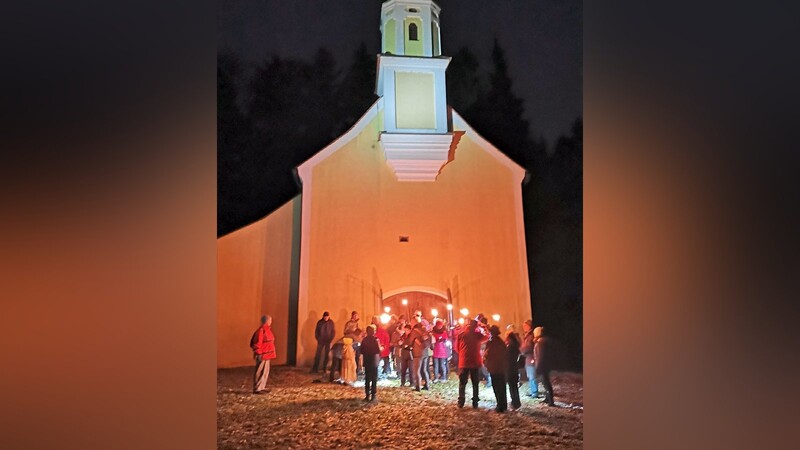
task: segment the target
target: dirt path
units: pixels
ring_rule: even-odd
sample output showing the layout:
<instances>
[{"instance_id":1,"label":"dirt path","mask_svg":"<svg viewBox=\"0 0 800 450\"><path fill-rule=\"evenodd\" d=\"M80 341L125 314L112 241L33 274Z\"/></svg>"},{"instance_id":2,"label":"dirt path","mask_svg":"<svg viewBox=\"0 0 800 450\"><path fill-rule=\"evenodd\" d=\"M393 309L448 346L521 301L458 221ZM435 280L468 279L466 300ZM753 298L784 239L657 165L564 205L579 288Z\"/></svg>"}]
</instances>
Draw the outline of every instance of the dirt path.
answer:
<instances>
[{"instance_id":1,"label":"dirt path","mask_svg":"<svg viewBox=\"0 0 800 450\"><path fill-rule=\"evenodd\" d=\"M218 418L218 449L288 448L293 449L359 448L424 449L564 448L583 448L582 375L569 373L556 373L553 377L556 407L547 407L541 401L527 398L527 387L521 387L522 409L501 414L494 412L495 403L492 389L481 385L479 409L472 409L468 400L465 409L457 408L457 380L453 373L447 383L433 385L430 391L417 392L407 387L399 387L399 380L379 380L377 403L364 403L364 387L351 387L328 383L314 383L317 378L302 369L287 367L276 367L272 369L268 383L269 393L265 395L252 395L252 367L218 370L217 414Z\"/></svg>"}]
</instances>

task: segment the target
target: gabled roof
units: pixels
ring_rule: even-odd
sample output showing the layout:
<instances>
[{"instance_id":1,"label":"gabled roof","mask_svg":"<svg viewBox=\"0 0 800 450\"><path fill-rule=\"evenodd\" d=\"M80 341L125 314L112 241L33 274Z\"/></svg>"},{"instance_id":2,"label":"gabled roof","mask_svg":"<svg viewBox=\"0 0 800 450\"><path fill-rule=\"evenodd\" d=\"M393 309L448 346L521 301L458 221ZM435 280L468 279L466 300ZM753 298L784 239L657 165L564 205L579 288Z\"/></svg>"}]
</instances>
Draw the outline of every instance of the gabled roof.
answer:
<instances>
[{"instance_id":1,"label":"gabled roof","mask_svg":"<svg viewBox=\"0 0 800 450\"><path fill-rule=\"evenodd\" d=\"M360 134L384 106L383 98L379 98L356 122L349 130L297 167L297 172L301 180L307 176L315 166L324 160ZM517 182L522 183L526 173L525 169L503 153L474 130L454 109L450 109L454 131L462 131L472 140L502 164L509 168L514 175Z\"/></svg>"}]
</instances>

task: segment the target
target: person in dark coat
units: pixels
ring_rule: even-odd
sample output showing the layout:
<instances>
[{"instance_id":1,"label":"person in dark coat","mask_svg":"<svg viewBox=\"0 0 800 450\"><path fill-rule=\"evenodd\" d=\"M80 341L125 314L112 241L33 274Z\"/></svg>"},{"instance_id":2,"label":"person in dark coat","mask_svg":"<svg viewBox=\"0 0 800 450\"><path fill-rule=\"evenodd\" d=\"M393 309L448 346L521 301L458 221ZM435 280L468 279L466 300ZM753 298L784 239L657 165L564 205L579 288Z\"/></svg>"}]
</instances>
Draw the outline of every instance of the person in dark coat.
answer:
<instances>
[{"instance_id":1,"label":"person in dark coat","mask_svg":"<svg viewBox=\"0 0 800 450\"><path fill-rule=\"evenodd\" d=\"M421 373L423 369L422 364L424 359L425 347L425 340L428 334L419 316L415 316L412 320L413 327L404 340L404 347L408 347L411 352L411 360L412 382L416 391L421 391L421 377L428 374ZM426 380L425 390L429 389L427 383L430 380Z\"/></svg>"},{"instance_id":2,"label":"person in dark coat","mask_svg":"<svg viewBox=\"0 0 800 450\"><path fill-rule=\"evenodd\" d=\"M458 349L459 385L458 404L459 408L463 408L465 401L465 392L467 380L471 380L473 389L472 404L473 408L477 408L479 400L479 373L482 365L481 344L488 340L488 334L479 324L478 320L472 320L469 325L462 330L458 337Z\"/></svg>"},{"instance_id":3,"label":"person in dark coat","mask_svg":"<svg viewBox=\"0 0 800 450\"><path fill-rule=\"evenodd\" d=\"M401 387L405 385L406 379L408 374L409 386L414 386L414 375L412 369L412 352L411 347L406 343L409 342L408 338L412 330L411 324L406 324L403 332L398 341L398 345L400 349L400 375Z\"/></svg>"},{"instance_id":4,"label":"person in dark coat","mask_svg":"<svg viewBox=\"0 0 800 450\"><path fill-rule=\"evenodd\" d=\"M551 355L550 340L544 335L544 327L536 327L533 332L534 338L534 357L536 369L536 373L540 379L545 390L545 403L550 406L554 406L554 395L549 373L552 368L552 362L553 356Z\"/></svg>"},{"instance_id":5,"label":"person in dark coat","mask_svg":"<svg viewBox=\"0 0 800 450\"><path fill-rule=\"evenodd\" d=\"M315 332L315 337L317 341L317 347L314 362L311 372L315 374L318 370L320 361L324 354L324 361L322 365L322 370L323 374L327 370L328 362L328 358L330 351L331 343L335 336L335 327L334 322L330 319L330 315L328 311L324 311L322 319L317 322Z\"/></svg>"},{"instance_id":6,"label":"person in dark coat","mask_svg":"<svg viewBox=\"0 0 800 450\"><path fill-rule=\"evenodd\" d=\"M361 345L361 351L363 359L363 364L365 375L365 401L375 401L378 372L378 367L380 360L381 346L375 335L376 325L368 325L366 331L366 335L363 339Z\"/></svg>"},{"instance_id":7,"label":"person in dark coat","mask_svg":"<svg viewBox=\"0 0 800 450\"><path fill-rule=\"evenodd\" d=\"M496 405L495 412L502 413L507 410L507 403L505 375L507 362L506 346L502 339L500 328L493 324L490 328L491 339L487 342L484 352L484 362L493 382L492 386L496 400Z\"/></svg>"},{"instance_id":8,"label":"person in dark coat","mask_svg":"<svg viewBox=\"0 0 800 450\"><path fill-rule=\"evenodd\" d=\"M521 405L519 393L519 363L521 355L520 350L520 339L518 334L514 332L509 332L506 338L506 379L511 397L511 401L512 409L518 409Z\"/></svg>"}]
</instances>

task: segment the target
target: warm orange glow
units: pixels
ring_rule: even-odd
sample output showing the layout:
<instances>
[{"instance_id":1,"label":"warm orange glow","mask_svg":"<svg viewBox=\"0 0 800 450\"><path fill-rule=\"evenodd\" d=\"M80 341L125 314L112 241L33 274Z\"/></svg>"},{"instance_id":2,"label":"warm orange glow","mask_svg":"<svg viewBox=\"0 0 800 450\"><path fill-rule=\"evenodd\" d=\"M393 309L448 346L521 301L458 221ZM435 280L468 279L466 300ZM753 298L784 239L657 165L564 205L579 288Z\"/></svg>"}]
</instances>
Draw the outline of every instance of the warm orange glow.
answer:
<instances>
[{"instance_id":1,"label":"warm orange glow","mask_svg":"<svg viewBox=\"0 0 800 450\"><path fill-rule=\"evenodd\" d=\"M469 314L469 310L466 308L464 308L460 310L460 311L463 316L468 316Z\"/></svg>"},{"instance_id":2,"label":"warm orange glow","mask_svg":"<svg viewBox=\"0 0 800 450\"><path fill-rule=\"evenodd\" d=\"M453 305L451 304L447 304L447 306L446 307L448 311L452 310L453 309Z\"/></svg>"},{"instance_id":3,"label":"warm orange glow","mask_svg":"<svg viewBox=\"0 0 800 450\"><path fill-rule=\"evenodd\" d=\"M437 317L438 317L438 310L434 308L435 309L431 309L431 313L434 318Z\"/></svg>"},{"instance_id":4,"label":"warm orange glow","mask_svg":"<svg viewBox=\"0 0 800 450\"><path fill-rule=\"evenodd\" d=\"M406 300L405 298L401 300L403 301L401 302L404 306L408 304L407 298Z\"/></svg>"},{"instance_id":5,"label":"warm orange glow","mask_svg":"<svg viewBox=\"0 0 800 450\"><path fill-rule=\"evenodd\" d=\"M388 306L387 305L384 309L385 313L387 313L388 314L391 310L392 309Z\"/></svg>"},{"instance_id":6,"label":"warm orange glow","mask_svg":"<svg viewBox=\"0 0 800 450\"><path fill-rule=\"evenodd\" d=\"M380 320L382 324L387 324L390 320L390 315L386 313L385 313L380 316ZM388 308L389 307L385 308L388 309Z\"/></svg>"},{"instance_id":7,"label":"warm orange glow","mask_svg":"<svg viewBox=\"0 0 800 450\"><path fill-rule=\"evenodd\" d=\"M463 317L458 319L458 323L461 325L463 325L465 321Z\"/></svg>"},{"instance_id":8,"label":"warm orange glow","mask_svg":"<svg viewBox=\"0 0 800 450\"><path fill-rule=\"evenodd\" d=\"M499 314L494 314L493 313L492 318L495 322L499 322L501 317Z\"/></svg>"}]
</instances>

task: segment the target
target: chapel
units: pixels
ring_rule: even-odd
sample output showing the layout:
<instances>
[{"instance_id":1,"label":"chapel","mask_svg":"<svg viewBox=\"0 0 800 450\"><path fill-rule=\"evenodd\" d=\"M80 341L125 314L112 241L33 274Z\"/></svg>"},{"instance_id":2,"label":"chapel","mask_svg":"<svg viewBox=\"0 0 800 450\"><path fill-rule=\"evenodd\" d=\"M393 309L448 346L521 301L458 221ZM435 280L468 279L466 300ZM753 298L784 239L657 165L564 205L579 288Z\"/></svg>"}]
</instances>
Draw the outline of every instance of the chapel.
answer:
<instances>
[{"instance_id":1,"label":"chapel","mask_svg":"<svg viewBox=\"0 0 800 450\"><path fill-rule=\"evenodd\" d=\"M447 102L446 70L451 58L441 55L440 8L433 0L390 0L383 3L380 16L381 50L377 57L376 92L379 98L350 129L296 168L300 194L264 218L218 239L218 367L232 367L253 364L247 343L262 314L272 315L278 356L276 364L312 365L316 343L313 329L325 310L330 312L339 336L352 311L358 311L363 328L375 314L405 314L420 309L430 321L434 313L448 321L483 313L499 325L520 324L531 317L531 309L521 187L527 172L478 134Z\"/></svg>"}]
</instances>

